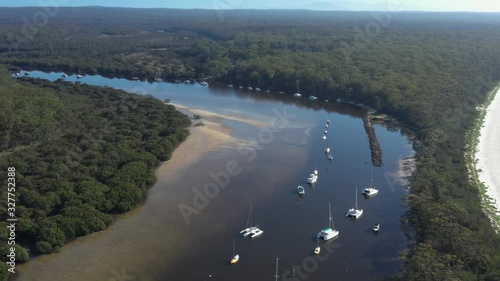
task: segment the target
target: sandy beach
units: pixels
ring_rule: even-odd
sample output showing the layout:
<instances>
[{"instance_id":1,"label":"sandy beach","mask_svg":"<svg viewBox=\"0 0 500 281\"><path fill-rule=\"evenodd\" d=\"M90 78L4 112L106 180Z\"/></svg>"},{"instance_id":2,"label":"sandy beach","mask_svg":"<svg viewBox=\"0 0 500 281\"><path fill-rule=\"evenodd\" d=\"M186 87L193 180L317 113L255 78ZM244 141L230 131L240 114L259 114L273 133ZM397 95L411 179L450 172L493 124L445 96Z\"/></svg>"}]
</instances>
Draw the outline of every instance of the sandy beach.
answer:
<instances>
[{"instance_id":1,"label":"sandy beach","mask_svg":"<svg viewBox=\"0 0 500 281\"><path fill-rule=\"evenodd\" d=\"M479 179L487 186L487 195L494 200L497 210L497 215L500 215L500 161L498 161L500 154L500 127L497 122L500 120L500 88L498 88L494 98L490 105L486 108L487 112L484 121L483 126L480 131L480 137L476 157L477 160L478 158L477 167L479 171Z\"/></svg>"},{"instance_id":2,"label":"sandy beach","mask_svg":"<svg viewBox=\"0 0 500 281\"><path fill-rule=\"evenodd\" d=\"M148 204L116 217L113 225L106 230L83 237L78 238L64 246L59 253L37 257L28 263L18 267L20 274L18 281L55 280L87 281L92 280L114 280L114 274L125 270L131 274L135 272L147 272L146 268L156 259L159 251L163 260L167 265L176 260L175 255L165 254L186 251L181 242L186 235L177 226L176 231L172 231L172 225L184 225L183 221L175 223L182 219L178 214L177 203L187 197L192 196L189 189L179 188L176 192L172 192L176 187L179 180L178 175L196 163L208 153L224 149L234 149L246 143L231 136L231 129L216 121L222 116L209 116L210 111L199 120L204 126L190 127L190 136L176 148L170 160L163 163L156 171L158 182L148 191ZM153 225L162 235L144 233L142 229L149 229ZM146 281L158 280L152 275L143 274L140 279ZM163 225L164 219L158 221L158 217L164 217L175 216L169 219L170 223ZM140 247L142 254L136 254L138 241L144 241ZM189 109L184 108L190 114L194 114Z\"/></svg>"}]
</instances>

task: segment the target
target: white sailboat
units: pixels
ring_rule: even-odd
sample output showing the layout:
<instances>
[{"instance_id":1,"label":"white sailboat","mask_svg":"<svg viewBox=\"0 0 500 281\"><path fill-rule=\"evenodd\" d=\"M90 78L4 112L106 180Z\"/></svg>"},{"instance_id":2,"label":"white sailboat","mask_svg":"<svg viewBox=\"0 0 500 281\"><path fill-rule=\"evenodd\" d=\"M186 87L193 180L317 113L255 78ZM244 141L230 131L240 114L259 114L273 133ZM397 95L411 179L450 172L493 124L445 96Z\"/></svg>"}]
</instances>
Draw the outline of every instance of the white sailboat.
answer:
<instances>
[{"instance_id":1,"label":"white sailboat","mask_svg":"<svg viewBox=\"0 0 500 281\"><path fill-rule=\"evenodd\" d=\"M297 91L293 96L297 98L303 97L302 96L302 94L301 96L299 86L299 82L297 79Z\"/></svg>"},{"instance_id":2,"label":"white sailboat","mask_svg":"<svg viewBox=\"0 0 500 281\"><path fill-rule=\"evenodd\" d=\"M244 236L245 237L246 237L250 235L256 230L259 229L255 226L252 226L252 203L250 206L249 216L248 216L246 228L239 232Z\"/></svg>"},{"instance_id":3,"label":"white sailboat","mask_svg":"<svg viewBox=\"0 0 500 281\"><path fill-rule=\"evenodd\" d=\"M334 227L331 212L330 203L329 206L329 227L325 229L320 231L317 236L317 239L325 241L332 239L338 236L339 235L339 231L334 229ZM319 255L319 251L318 249L318 253ZM319 247L320 246L316 247L319 248Z\"/></svg>"},{"instance_id":4,"label":"white sailboat","mask_svg":"<svg viewBox=\"0 0 500 281\"><path fill-rule=\"evenodd\" d=\"M245 229L239 232L245 237L257 238L263 234L263 231L257 226L253 226L252 223L252 219L253 215L252 210L252 205L251 203L250 209L249 216L247 220L247 224Z\"/></svg>"},{"instance_id":5,"label":"white sailboat","mask_svg":"<svg viewBox=\"0 0 500 281\"><path fill-rule=\"evenodd\" d=\"M374 188L373 185L373 166L371 166L371 180L370 187L364 189L362 193L365 197L372 197L378 194L379 190Z\"/></svg>"},{"instance_id":6,"label":"white sailboat","mask_svg":"<svg viewBox=\"0 0 500 281\"><path fill-rule=\"evenodd\" d=\"M346 217L355 218L353 219L358 219L363 213L363 209L358 209L357 200L358 195L357 192L357 188L356 186L355 201L355 207L348 210Z\"/></svg>"},{"instance_id":7,"label":"white sailboat","mask_svg":"<svg viewBox=\"0 0 500 281\"><path fill-rule=\"evenodd\" d=\"M237 254L235 254L235 240L233 237L233 252L232 256L230 260L230 264L234 265L235 264L239 261L239 255Z\"/></svg>"},{"instance_id":8,"label":"white sailboat","mask_svg":"<svg viewBox=\"0 0 500 281\"><path fill-rule=\"evenodd\" d=\"M163 79L159 78L161 77L161 73L159 69L157 71L156 77L154 78L155 82L163 82Z\"/></svg>"},{"instance_id":9,"label":"white sailboat","mask_svg":"<svg viewBox=\"0 0 500 281\"><path fill-rule=\"evenodd\" d=\"M78 70L79 74L75 76L77 77L75 78L81 79L79 78L83 78L83 75L81 75L80 67Z\"/></svg>"}]
</instances>

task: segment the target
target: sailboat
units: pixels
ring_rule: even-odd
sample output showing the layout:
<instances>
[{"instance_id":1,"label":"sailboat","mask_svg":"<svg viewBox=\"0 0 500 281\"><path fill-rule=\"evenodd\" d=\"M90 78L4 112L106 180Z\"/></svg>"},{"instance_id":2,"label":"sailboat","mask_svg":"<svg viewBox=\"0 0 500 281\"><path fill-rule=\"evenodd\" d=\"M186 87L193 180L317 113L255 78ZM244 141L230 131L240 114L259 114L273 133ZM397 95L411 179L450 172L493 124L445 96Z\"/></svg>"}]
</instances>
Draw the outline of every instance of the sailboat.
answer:
<instances>
[{"instance_id":1,"label":"sailboat","mask_svg":"<svg viewBox=\"0 0 500 281\"><path fill-rule=\"evenodd\" d=\"M81 79L79 78L83 78L83 74L82 76L81 73L80 68L78 68L78 73L80 74L76 75L76 78Z\"/></svg>"},{"instance_id":2,"label":"sailboat","mask_svg":"<svg viewBox=\"0 0 500 281\"><path fill-rule=\"evenodd\" d=\"M163 79L160 78L161 74L160 70L158 69L156 76L154 80L156 81L154 82L163 82Z\"/></svg>"},{"instance_id":3,"label":"sailboat","mask_svg":"<svg viewBox=\"0 0 500 281\"><path fill-rule=\"evenodd\" d=\"M338 236L339 235L339 231L334 229L334 227L331 212L331 208L329 203L329 227L325 229L320 231L317 236L317 239L325 241L329 240ZM318 249L318 253L319 255L319 251ZM320 246L316 247L319 248L319 247Z\"/></svg>"},{"instance_id":4,"label":"sailboat","mask_svg":"<svg viewBox=\"0 0 500 281\"><path fill-rule=\"evenodd\" d=\"M256 238L263 234L263 231L257 226L252 226L252 205L251 203L250 209L249 216L247 220L247 224L245 229L239 232L245 237L249 236L252 238Z\"/></svg>"},{"instance_id":5,"label":"sailboat","mask_svg":"<svg viewBox=\"0 0 500 281\"><path fill-rule=\"evenodd\" d=\"M378 194L379 190L374 188L373 185L373 166L371 166L371 180L370 187L364 189L362 193L365 197L372 197Z\"/></svg>"},{"instance_id":6,"label":"sailboat","mask_svg":"<svg viewBox=\"0 0 500 281\"><path fill-rule=\"evenodd\" d=\"M358 195L357 192L357 188L356 186L355 201L355 208L353 208L349 209L346 215L348 217L352 218L357 219L363 214L363 210L362 209L358 209L357 200Z\"/></svg>"},{"instance_id":7,"label":"sailboat","mask_svg":"<svg viewBox=\"0 0 500 281\"><path fill-rule=\"evenodd\" d=\"M297 79L297 91L293 96L297 98L303 97L302 96L302 94L301 96L299 86L299 82Z\"/></svg>"},{"instance_id":8,"label":"sailboat","mask_svg":"<svg viewBox=\"0 0 500 281\"><path fill-rule=\"evenodd\" d=\"M239 255L237 254L235 254L235 240L233 237L233 254L231 259L230 260L230 264L232 265L236 264L239 260Z\"/></svg>"}]
</instances>

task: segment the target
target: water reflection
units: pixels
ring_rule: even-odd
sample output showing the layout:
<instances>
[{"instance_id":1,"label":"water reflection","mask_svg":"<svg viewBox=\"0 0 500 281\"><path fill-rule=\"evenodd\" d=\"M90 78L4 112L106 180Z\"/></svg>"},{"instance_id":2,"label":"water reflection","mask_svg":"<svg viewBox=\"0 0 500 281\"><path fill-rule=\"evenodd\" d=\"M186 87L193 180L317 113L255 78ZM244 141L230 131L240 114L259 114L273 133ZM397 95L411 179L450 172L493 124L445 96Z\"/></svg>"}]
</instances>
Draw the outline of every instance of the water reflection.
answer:
<instances>
[{"instance_id":1,"label":"water reflection","mask_svg":"<svg viewBox=\"0 0 500 281\"><path fill-rule=\"evenodd\" d=\"M405 236L401 230L400 217L405 211L401 201L406 192L402 187L391 188L386 181L385 174L394 172L398 167L398 160L412 154L407 138L399 132L377 125L375 129L383 150L384 166L373 170L373 179L381 194L369 200L358 200L365 213L354 224L345 217L345 211L352 207L354 187L368 186L370 182L369 164L370 152L366 135L360 117L364 112L356 107L348 104L297 99L284 94L259 92L176 83L153 83L85 76L80 82L111 87L150 94L160 99L169 99L175 103L236 118L230 120L220 117L223 124L231 129L234 136L244 140L256 139L262 129L249 123L238 121L236 117L268 122L278 113L292 116L287 127L273 133L272 141L256 152L256 158L250 162L237 148L231 147L208 154L190 167L167 177L160 177L148 194L148 198L141 210L132 218L120 219L98 239L83 238L84 242L73 246L49 259L37 259L26 267L20 280L111 280L111 270L125 268L139 280L207 280L211 274L210 280L266 280L274 275L275 258L280 257L280 276L304 273L311 280L373 280L389 273L395 273L400 266L399 252L405 248ZM243 170L239 175L231 178L229 185L218 193L200 213L191 217L191 222L187 225L179 213L179 203L192 204L194 188L201 188L212 180L210 172L223 170L229 161L237 161ZM325 227L325 207L331 204L334 223L341 235L334 241L321 244L328 258L318 263L314 270L298 272L313 257L312 251L317 244L316 237L318 230ZM249 205L253 203L253 220L265 233L257 239L245 239L238 233L246 224ZM235 236L240 260L236 266L228 266L227 262L232 253L232 240ZM319 172L319 179L315 185L307 187L306 178L315 167ZM60 73L49 74L33 71L30 76L57 79ZM322 138L326 118L332 121L328 129L328 144ZM382 224L383 230L375 235L371 228L376 221ZM334 159L330 161L324 154L325 145L329 146ZM306 186L306 194L302 197L297 194L297 185ZM71 75L65 80L76 81Z\"/></svg>"}]
</instances>

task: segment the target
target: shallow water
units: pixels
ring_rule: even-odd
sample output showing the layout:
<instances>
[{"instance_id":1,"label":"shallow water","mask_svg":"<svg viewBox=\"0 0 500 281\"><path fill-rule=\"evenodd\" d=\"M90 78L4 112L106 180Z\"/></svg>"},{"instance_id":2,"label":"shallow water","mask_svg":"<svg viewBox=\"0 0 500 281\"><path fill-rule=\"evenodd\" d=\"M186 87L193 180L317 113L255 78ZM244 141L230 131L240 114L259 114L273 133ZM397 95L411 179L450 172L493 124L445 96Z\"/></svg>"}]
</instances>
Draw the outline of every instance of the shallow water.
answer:
<instances>
[{"instance_id":1,"label":"shallow water","mask_svg":"<svg viewBox=\"0 0 500 281\"><path fill-rule=\"evenodd\" d=\"M60 253L35 259L22 269L19 280L117 280L124 273L133 280L273 280L275 273L275 259L279 257L279 280L371 280L397 271L400 265L399 252L405 249L406 239L401 229L400 216L406 213L401 201L406 192L390 175L397 169L399 160L413 154L407 138L399 132L392 132L377 124L375 128L383 153L383 167L373 169L373 181L380 191L379 196L366 200L360 194L362 189L370 184L370 152L359 109L347 105L302 99L298 100L282 94L258 93L235 89L204 87L198 84L194 85L132 81L86 76L80 82L97 85L104 85L170 100L174 103L193 108L270 123L272 119L277 118L268 128L259 128L240 121L221 119L222 123L230 128L233 136L253 143L256 149L232 147L209 153L194 165L169 177L163 177L160 172L156 185L151 188L144 206L127 215L120 216L109 230L72 242ZM341 234L336 240L320 244L323 248L318 260L312 253L317 244L315 237L320 230L328 226L328 206L331 202L334 224ZM179 211L180 203L193 207L193 189L201 190L211 184L212 197L201 203L195 215L190 216L188 225ZM259 225L265 234L256 239L243 239L239 233L246 225L249 208L253 203L253 223ZM308 187L304 197L298 197L296 187L303 184L316 165L320 177L314 188ZM346 219L345 212L355 204L355 186L358 186L358 206L365 210L363 215L357 222ZM227 185L217 183L211 175L226 172L228 163L237 171L230 177ZM240 255L240 262L234 266L227 265L232 252L232 237L236 238L236 250ZM54 80L60 77L59 73L48 74L35 71L30 76ZM327 141L322 139L326 118L331 120ZM376 221L382 224L380 234L375 236L370 229ZM335 159L329 162L323 151L328 144ZM76 81L76 77L67 77L68 81ZM219 191L213 191L214 185L218 185ZM292 268L296 266L294 279Z\"/></svg>"}]
</instances>

